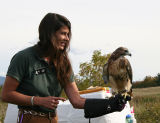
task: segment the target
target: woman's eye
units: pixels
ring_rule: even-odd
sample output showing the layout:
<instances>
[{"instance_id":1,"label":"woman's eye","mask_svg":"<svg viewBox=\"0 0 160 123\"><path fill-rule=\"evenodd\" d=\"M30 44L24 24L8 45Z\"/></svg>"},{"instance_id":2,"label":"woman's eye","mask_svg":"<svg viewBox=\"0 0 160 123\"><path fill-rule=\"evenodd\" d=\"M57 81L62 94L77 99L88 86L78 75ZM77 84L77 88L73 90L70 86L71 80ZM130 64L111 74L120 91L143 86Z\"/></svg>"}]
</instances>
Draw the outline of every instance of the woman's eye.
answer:
<instances>
[{"instance_id":1,"label":"woman's eye","mask_svg":"<svg viewBox=\"0 0 160 123\"><path fill-rule=\"evenodd\" d=\"M63 32L60 34L64 35L67 33Z\"/></svg>"}]
</instances>

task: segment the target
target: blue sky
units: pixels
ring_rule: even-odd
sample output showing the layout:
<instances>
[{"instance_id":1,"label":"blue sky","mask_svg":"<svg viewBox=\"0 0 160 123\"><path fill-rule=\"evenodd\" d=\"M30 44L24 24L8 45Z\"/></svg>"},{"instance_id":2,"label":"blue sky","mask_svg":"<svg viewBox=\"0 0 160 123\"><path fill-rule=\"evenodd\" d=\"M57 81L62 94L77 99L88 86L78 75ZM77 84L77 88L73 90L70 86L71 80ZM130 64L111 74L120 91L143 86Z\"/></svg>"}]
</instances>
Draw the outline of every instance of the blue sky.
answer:
<instances>
[{"instance_id":1,"label":"blue sky","mask_svg":"<svg viewBox=\"0 0 160 123\"><path fill-rule=\"evenodd\" d=\"M101 50L103 54L107 54L113 52L116 48L120 46L124 46L128 48L132 54L132 58L128 58L133 68L133 80L143 80L145 76L149 75L154 76L160 73L160 29L160 0L57 0L59 1L51 0L7 0L0 0L0 13L1 17L0 22L0 43L1 41L0 50L0 75L5 75L9 64L10 60L15 53L22 49L35 43L38 39L38 27L41 20L48 12L52 12L61 14L67 17L71 21L72 25L72 32L71 49L70 56L72 63L74 72L78 74L79 68L79 64L90 60L94 50Z\"/></svg>"}]
</instances>

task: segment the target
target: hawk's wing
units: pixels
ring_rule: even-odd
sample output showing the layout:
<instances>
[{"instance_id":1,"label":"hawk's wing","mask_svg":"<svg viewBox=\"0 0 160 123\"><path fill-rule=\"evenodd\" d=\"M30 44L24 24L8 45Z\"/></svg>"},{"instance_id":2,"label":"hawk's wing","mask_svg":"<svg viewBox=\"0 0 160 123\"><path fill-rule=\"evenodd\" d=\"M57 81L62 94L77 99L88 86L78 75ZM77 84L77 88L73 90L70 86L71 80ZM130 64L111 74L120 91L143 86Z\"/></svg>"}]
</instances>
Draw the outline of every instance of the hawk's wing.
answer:
<instances>
[{"instance_id":1,"label":"hawk's wing","mask_svg":"<svg viewBox=\"0 0 160 123\"><path fill-rule=\"evenodd\" d=\"M108 66L108 62L104 65L103 69L103 73L102 77L104 81L104 82L106 85L109 81Z\"/></svg>"},{"instance_id":2,"label":"hawk's wing","mask_svg":"<svg viewBox=\"0 0 160 123\"><path fill-rule=\"evenodd\" d=\"M132 85L132 78L133 80L132 72L132 68L129 61L126 59L126 69L131 82Z\"/></svg>"},{"instance_id":3,"label":"hawk's wing","mask_svg":"<svg viewBox=\"0 0 160 123\"><path fill-rule=\"evenodd\" d=\"M132 72L132 68L129 61L128 60L127 58L126 61L127 65L126 63L126 69L130 80L130 84L131 84L130 90L127 91L129 91L128 94L132 97L133 97L132 90L132 81L133 77Z\"/></svg>"}]
</instances>

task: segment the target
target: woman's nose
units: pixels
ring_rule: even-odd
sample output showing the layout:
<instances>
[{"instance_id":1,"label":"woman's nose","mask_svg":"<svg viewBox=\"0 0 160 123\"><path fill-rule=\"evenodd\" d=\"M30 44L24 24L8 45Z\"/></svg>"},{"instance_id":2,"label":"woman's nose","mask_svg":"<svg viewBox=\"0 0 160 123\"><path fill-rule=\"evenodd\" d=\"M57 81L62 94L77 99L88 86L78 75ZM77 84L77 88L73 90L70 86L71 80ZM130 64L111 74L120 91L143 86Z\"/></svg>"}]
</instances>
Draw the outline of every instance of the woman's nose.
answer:
<instances>
[{"instance_id":1,"label":"woman's nose","mask_svg":"<svg viewBox=\"0 0 160 123\"><path fill-rule=\"evenodd\" d=\"M65 40L68 41L69 41L69 36L67 35L65 35Z\"/></svg>"}]
</instances>

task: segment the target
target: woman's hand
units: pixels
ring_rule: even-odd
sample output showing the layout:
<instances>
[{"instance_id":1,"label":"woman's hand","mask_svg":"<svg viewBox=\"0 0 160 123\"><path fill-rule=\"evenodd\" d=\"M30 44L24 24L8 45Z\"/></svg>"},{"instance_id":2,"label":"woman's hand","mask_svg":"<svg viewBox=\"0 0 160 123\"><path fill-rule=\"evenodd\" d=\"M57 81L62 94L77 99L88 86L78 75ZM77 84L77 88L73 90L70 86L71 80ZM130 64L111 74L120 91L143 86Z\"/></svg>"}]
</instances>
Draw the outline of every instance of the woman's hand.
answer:
<instances>
[{"instance_id":1,"label":"woman's hand","mask_svg":"<svg viewBox=\"0 0 160 123\"><path fill-rule=\"evenodd\" d=\"M63 101L67 100L66 99L62 97L57 97L50 96L46 97L34 97L34 105L37 105L42 106L46 108L53 109L57 108L58 103L59 105L59 100Z\"/></svg>"}]
</instances>

